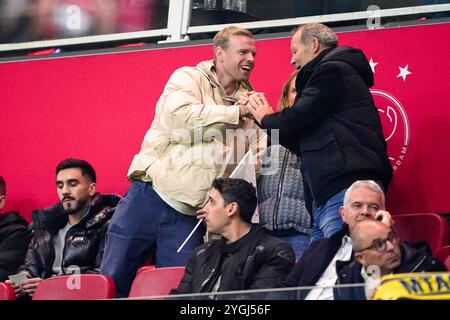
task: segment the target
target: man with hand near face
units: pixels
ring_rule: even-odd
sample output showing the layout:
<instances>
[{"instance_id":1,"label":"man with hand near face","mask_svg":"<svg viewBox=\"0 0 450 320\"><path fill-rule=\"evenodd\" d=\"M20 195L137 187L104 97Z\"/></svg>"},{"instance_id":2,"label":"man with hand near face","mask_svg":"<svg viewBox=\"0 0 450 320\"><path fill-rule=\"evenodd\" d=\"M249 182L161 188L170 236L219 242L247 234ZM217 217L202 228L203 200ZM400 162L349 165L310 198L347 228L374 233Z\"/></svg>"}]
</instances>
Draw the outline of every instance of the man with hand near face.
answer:
<instances>
[{"instance_id":1,"label":"man with hand near face","mask_svg":"<svg viewBox=\"0 0 450 320\"><path fill-rule=\"evenodd\" d=\"M352 241L349 235L352 231L358 222L365 220L378 220L390 228L394 223L389 212L385 211L385 200L384 193L380 186L372 180L358 180L351 185L345 193L343 206L340 207L340 214L344 222L344 226L330 237L313 241L284 282L284 286L288 287L305 286L316 286L316 288L309 290L301 290L297 298L311 300L331 300L335 299L333 287L338 281L337 265L342 262L347 262L353 259L352 250L353 252Z\"/></svg>"}]
</instances>

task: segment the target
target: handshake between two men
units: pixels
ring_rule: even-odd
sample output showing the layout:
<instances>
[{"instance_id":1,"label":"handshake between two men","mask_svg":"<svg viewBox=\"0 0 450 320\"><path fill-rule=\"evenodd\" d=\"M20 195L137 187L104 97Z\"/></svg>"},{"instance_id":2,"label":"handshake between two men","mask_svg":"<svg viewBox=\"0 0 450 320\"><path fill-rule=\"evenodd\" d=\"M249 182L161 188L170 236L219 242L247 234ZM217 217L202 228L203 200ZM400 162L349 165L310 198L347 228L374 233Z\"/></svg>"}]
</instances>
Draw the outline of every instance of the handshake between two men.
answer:
<instances>
[{"instance_id":1,"label":"handshake between two men","mask_svg":"<svg viewBox=\"0 0 450 320\"><path fill-rule=\"evenodd\" d=\"M267 99L264 93L257 92L251 91L253 92L248 92L244 95L240 97L240 99L234 104L240 106L240 113L241 117L245 117L253 119L259 123L261 123L262 118L266 115L271 114L274 112Z\"/></svg>"}]
</instances>

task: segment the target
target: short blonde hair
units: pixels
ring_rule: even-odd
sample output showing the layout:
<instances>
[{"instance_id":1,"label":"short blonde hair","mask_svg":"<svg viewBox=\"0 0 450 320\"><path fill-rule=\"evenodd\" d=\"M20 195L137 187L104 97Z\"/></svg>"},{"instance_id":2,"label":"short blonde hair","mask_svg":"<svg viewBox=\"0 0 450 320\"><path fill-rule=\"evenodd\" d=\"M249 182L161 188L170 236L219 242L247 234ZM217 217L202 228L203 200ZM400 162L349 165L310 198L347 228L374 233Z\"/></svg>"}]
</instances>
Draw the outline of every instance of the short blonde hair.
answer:
<instances>
[{"instance_id":1,"label":"short blonde hair","mask_svg":"<svg viewBox=\"0 0 450 320\"><path fill-rule=\"evenodd\" d=\"M254 38L253 34L248 30L237 26L228 26L230 27L226 27L220 31L216 34L213 40L214 49L218 47L225 49L228 47L229 38L232 36L244 36L252 38Z\"/></svg>"},{"instance_id":2,"label":"short blonde hair","mask_svg":"<svg viewBox=\"0 0 450 320\"><path fill-rule=\"evenodd\" d=\"M289 91L291 83L296 80L297 75L298 71L296 70L289 76L284 85L282 90L282 94L280 98L279 105L279 106L281 110L285 108L290 106L289 101Z\"/></svg>"}]
</instances>

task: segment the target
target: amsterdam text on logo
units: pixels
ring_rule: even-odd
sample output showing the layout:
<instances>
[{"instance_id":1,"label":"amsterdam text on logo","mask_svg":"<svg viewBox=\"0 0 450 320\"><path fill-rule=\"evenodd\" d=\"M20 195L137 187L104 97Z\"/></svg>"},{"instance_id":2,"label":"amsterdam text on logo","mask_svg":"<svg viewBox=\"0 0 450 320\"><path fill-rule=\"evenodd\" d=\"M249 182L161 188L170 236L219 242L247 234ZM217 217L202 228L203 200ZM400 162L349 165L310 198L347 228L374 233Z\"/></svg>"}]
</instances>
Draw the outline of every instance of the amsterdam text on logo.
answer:
<instances>
[{"instance_id":1,"label":"amsterdam text on logo","mask_svg":"<svg viewBox=\"0 0 450 320\"><path fill-rule=\"evenodd\" d=\"M371 92L379 112L383 128L384 137L388 145L388 154L394 171L396 171L402 164L407 154L410 136L410 127L407 115L406 114L405 109L399 101L391 94L381 90L376 89L372 89Z\"/></svg>"}]
</instances>

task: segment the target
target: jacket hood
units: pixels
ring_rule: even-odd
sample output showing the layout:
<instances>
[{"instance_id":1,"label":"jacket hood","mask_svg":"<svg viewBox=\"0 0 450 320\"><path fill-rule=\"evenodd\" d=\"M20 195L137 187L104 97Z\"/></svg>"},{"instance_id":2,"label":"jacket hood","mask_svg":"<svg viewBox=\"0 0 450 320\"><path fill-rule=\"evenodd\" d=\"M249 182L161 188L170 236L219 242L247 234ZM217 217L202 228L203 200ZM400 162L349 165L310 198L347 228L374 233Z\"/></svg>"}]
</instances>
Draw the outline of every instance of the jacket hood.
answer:
<instances>
[{"instance_id":1,"label":"jacket hood","mask_svg":"<svg viewBox=\"0 0 450 320\"><path fill-rule=\"evenodd\" d=\"M110 218L116 206L120 199L120 196L112 194L104 194L96 193L92 198L87 209L87 212L80 221L86 221L86 228L100 221ZM65 226L68 221L68 216L60 202L58 203L46 208L35 210L31 212L34 227L38 229L46 229L51 232L55 232Z\"/></svg>"},{"instance_id":2,"label":"jacket hood","mask_svg":"<svg viewBox=\"0 0 450 320\"><path fill-rule=\"evenodd\" d=\"M15 225L17 224L22 225L26 227L28 227L28 223L18 212L12 211L11 212L7 212L2 214L0 214L0 225L10 225L14 224Z\"/></svg>"},{"instance_id":3,"label":"jacket hood","mask_svg":"<svg viewBox=\"0 0 450 320\"><path fill-rule=\"evenodd\" d=\"M328 61L340 61L345 63L353 67L360 75L363 79L366 85L369 87L373 86L374 82L374 76L368 61L364 54L360 49L347 46L340 46L327 53L321 62L324 63Z\"/></svg>"}]
</instances>

